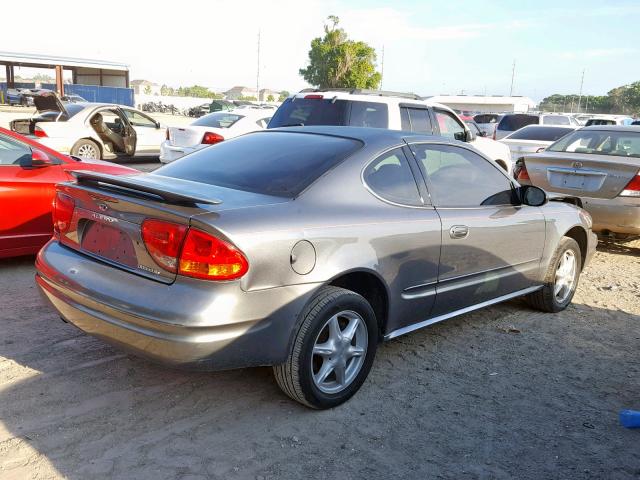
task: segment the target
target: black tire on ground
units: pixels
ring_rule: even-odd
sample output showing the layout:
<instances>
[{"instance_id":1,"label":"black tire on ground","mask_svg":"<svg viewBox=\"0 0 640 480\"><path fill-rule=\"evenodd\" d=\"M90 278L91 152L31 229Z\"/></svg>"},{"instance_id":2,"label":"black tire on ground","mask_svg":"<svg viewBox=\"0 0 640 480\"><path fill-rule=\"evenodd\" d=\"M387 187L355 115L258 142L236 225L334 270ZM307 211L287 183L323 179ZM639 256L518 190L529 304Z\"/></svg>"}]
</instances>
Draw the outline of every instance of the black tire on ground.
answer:
<instances>
[{"instance_id":1,"label":"black tire on ground","mask_svg":"<svg viewBox=\"0 0 640 480\"><path fill-rule=\"evenodd\" d=\"M567 237L563 237L560 241L557 248L552 257L544 279L544 288L530 294L526 298L527 302L534 308L543 311L553 313L564 310L571 302L577 287L582 267L582 260L580 247L574 239ZM572 289L568 295L564 300L559 301L554 293L556 282L556 273L560 264L562 257L568 251L572 251L576 264Z\"/></svg>"},{"instance_id":2,"label":"black tire on ground","mask_svg":"<svg viewBox=\"0 0 640 480\"><path fill-rule=\"evenodd\" d=\"M71 150L71 154L80 157L85 157L90 158L101 159L102 157L100 148L97 143L91 140L87 139L81 139L73 146ZM95 152L93 156L87 153L92 151Z\"/></svg>"},{"instance_id":3,"label":"black tire on ground","mask_svg":"<svg viewBox=\"0 0 640 480\"><path fill-rule=\"evenodd\" d=\"M319 290L302 312L301 321L288 357L285 363L273 367L274 375L279 386L290 398L306 406L317 409L328 409L342 404L357 392L366 379L373 363L378 343L378 328L375 314L370 304L361 295L346 289L326 285ZM364 321L366 328L367 346L362 365L356 376L343 390L336 393L325 393L318 388L313 379L312 354L315 343L329 319L338 313L345 311L356 312Z\"/></svg>"}]
</instances>

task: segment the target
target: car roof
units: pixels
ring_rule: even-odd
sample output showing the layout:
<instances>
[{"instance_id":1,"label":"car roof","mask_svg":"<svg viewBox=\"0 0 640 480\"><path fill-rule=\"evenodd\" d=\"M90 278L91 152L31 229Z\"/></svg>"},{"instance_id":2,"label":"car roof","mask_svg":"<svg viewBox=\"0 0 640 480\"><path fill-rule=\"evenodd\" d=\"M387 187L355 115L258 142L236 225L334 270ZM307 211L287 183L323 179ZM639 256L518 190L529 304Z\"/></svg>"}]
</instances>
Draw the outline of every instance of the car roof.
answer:
<instances>
[{"instance_id":1,"label":"car roof","mask_svg":"<svg viewBox=\"0 0 640 480\"><path fill-rule=\"evenodd\" d=\"M590 131L594 130L601 131L626 132L640 133L640 125L590 125L592 126L587 126L580 129L581 130L586 130Z\"/></svg>"}]
</instances>

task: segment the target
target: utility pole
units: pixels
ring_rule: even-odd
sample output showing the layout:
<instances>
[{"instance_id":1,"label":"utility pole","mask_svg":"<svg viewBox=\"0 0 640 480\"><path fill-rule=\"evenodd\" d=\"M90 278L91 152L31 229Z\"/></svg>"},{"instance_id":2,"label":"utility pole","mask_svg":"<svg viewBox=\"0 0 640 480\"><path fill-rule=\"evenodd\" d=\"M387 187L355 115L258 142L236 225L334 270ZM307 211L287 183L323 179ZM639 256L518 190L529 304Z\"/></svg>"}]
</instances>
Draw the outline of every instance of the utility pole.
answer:
<instances>
[{"instance_id":1,"label":"utility pole","mask_svg":"<svg viewBox=\"0 0 640 480\"><path fill-rule=\"evenodd\" d=\"M580 112L581 101L583 86L584 79L585 69L583 69L581 79L579 95L577 111Z\"/></svg>"},{"instance_id":2,"label":"utility pole","mask_svg":"<svg viewBox=\"0 0 640 480\"><path fill-rule=\"evenodd\" d=\"M381 66L381 75L380 88L378 89L382 90L382 84L384 77L384 57L385 53L384 44L382 47Z\"/></svg>"},{"instance_id":3,"label":"utility pole","mask_svg":"<svg viewBox=\"0 0 640 480\"><path fill-rule=\"evenodd\" d=\"M259 29L258 33L257 48L257 65L256 84L257 100L260 101L259 79L260 75L260 40L261 33Z\"/></svg>"},{"instance_id":4,"label":"utility pole","mask_svg":"<svg viewBox=\"0 0 640 480\"><path fill-rule=\"evenodd\" d=\"M586 112L584 113L588 113L588 109L589 95L586 95Z\"/></svg>"},{"instance_id":5,"label":"utility pole","mask_svg":"<svg viewBox=\"0 0 640 480\"><path fill-rule=\"evenodd\" d=\"M516 62L514 58L512 69L512 73L511 82L510 92L509 96L513 96L514 79L515 75L515 72Z\"/></svg>"}]
</instances>

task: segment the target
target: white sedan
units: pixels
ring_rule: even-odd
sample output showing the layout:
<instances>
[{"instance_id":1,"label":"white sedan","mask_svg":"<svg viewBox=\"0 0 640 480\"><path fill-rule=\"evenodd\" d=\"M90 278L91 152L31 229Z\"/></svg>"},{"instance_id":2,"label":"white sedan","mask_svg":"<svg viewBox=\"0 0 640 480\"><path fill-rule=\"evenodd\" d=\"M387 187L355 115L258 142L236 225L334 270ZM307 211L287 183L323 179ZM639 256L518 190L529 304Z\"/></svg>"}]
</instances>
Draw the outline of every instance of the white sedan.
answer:
<instances>
[{"instance_id":1,"label":"white sedan","mask_svg":"<svg viewBox=\"0 0 640 480\"><path fill-rule=\"evenodd\" d=\"M159 145L164 137L164 128L157 121L140 111L130 107L113 104L87 103L63 103L53 91L33 97L37 113L30 118L14 120L9 124L12 130L24 135L36 137L37 141L57 151L81 157L111 160L136 156L157 156L159 152Z\"/></svg>"},{"instance_id":2,"label":"white sedan","mask_svg":"<svg viewBox=\"0 0 640 480\"><path fill-rule=\"evenodd\" d=\"M271 110L246 108L227 111L214 112L199 118L186 127L169 127L166 132L166 140L161 144L160 162L168 163L188 154L224 140L266 128L273 113Z\"/></svg>"},{"instance_id":3,"label":"white sedan","mask_svg":"<svg viewBox=\"0 0 640 480\"><path fill-rule=\"evenodd\" d=\"M505 144L509 148L512 161L515 164L523 156L541 151L559 139L576 130L577 127L572 126L540 125L528 125L501 139L499 142Z\"/></svg>"}]
</instances>

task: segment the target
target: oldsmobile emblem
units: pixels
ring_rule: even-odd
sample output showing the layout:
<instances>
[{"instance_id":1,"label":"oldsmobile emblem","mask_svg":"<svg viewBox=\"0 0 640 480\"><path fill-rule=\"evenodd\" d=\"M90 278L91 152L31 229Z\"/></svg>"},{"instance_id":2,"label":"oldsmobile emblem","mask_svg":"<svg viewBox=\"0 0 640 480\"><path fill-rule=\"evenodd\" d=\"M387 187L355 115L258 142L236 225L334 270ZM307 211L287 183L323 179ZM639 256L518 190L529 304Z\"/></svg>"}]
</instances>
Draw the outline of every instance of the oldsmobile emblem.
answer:
<instances>
[{"instance_id":1,"label":"oldsmobile emblem","mask_svg":"<svg viewBox=\"0 0 640 480\"><path fill-rule=\"evenodd\" d=\"M576 161L572 163L573 168L577 169L581 169L583 167L583 163L578 161Z\"/></svg>"},{"instance_id":2,"label":"oldsmobile emblem","mask_svg":"<svg viewBox=\"0 0 640 480\"><path fill-rule=\"evenodd\" d=\"M108 208L109 207L105 204L103 203L99 203L101 204L98 204L98 208L102 211L106 211Z\"/></svg>"}]
</instances>

